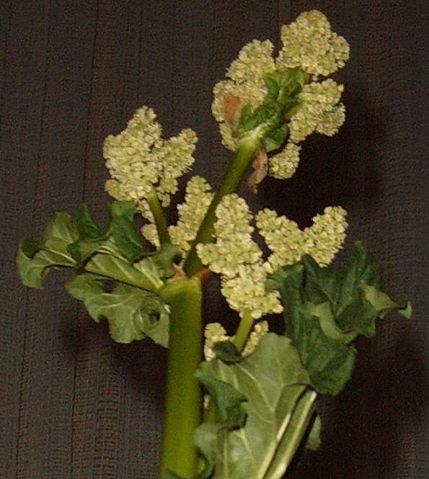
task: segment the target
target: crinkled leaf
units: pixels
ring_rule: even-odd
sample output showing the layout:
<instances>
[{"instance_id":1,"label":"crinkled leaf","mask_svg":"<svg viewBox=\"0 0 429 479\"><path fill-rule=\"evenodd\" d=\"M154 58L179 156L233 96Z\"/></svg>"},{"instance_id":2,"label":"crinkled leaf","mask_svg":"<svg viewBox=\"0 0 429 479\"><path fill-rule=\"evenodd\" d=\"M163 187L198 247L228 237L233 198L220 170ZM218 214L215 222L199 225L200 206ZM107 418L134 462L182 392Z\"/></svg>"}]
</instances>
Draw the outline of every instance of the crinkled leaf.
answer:
<instances>
[{"instance_id":1,"label":"crinkled leaf","mask_svg":"<svg viewBox=\"0 0 429 479\"><path fill-rule=\"evenodd\" d=\"M285 307L285 317L286 335L291 338L298 351L302 363L308 372L312 384L319 393L338 394L351 376L354 364L354 349L341 341L333 339L325 334L321 327L320 322L306 307L303 291L305 287L305 269L300 265L289 267L289 273L280 288L281 299Z\"/></svg>"},{"instance_id":2,"label":"crinkled leaf","mask_svg":"<svg viewBox=\"0 0 429 479\"><path fill-rule=\"evenodd\" d=\"M115 244L122 255L128 260L132 262L141 257L145 252L140 236L138 235L134 226L133 219L136 212L136 208L133 202L120 202L116 201L111 203L109 210L112 218L108 233L112 235Z\"/></svg>"},{"instance_id":3,"label":"crinkled leaf","mask_svg":"<svg viewBox=\"0 0 429 479\"><path fill-rule=\"evenodd\" d=\"M135 229L133 222L133 218L136 212L135 205L131 202L114 201L109 206L109 211L111 219L110 224L106 232L104 234L93 219L86 204L79 208L74 218L79 234L79 239L69 246L70 252L79 264L83 264L92 257L95 253L107 253L131 262L141 257L145 252L143 245Z\"/></svg>"},{"instance_id":4,"label":"crinkled leaf","mask_svg":"<svg viewBox=\"0 0 429 479\"><path fill-rule=\"evenodd\" d=\"M149 257L148 258L155 266L158 269L160 277L164 279L172 277L176 272L175 264L175 260L180 257L180 248L177 246L170 243L166 243L161 246L157 252Z\"/></svg>"},{"instance_id":5,"label":"crinkled leaf","mask_svg":"<svg viewBox=\"0 0 429 479\"><path fill-rule=\"evenodd\" d=\"M103 254L97 253L89 260L85 267L86 270L92 273L100 275L134 286L145 289L149 291L155 292L161 288L164 283L160 276L160 273L156 266L153 262L145 263L145 267L141 267L141 262L132 265L125 261L109 254Z\"/></svg>"},{"instance_id":6,"label":"crinkled leaf","mask_svg":"<svg viewBox=\"0 0 429 479\"><path fill-rule=\"evenodd\" d=\"M248 400L241 404L247 414L246 422L242 428L229 430L224 424L210 425L204 424L196 430L196 443L202 450L207 460L212 462L214 467L214 479L256 479L264 477L276 455L278 446L287 428L296 404L306 389L309 379L299 360L298 354L288 338L269 333L262 340L256 351L239 363L228 365L217 359L202 363L197 376L205 382L209 378L228 384L237 391L236 400L242 395ZM217 403L217 396L221 396L220 388L218 394L212 398Z\"/></svg>"},{"instance_id":7,"label":"crinkled leaf","mask_svg":"<svg viewBox=\"0 0 429 479\"><path fill-rule=\"evenodd\" d=\"M176 272L174 264L174 259L178 256L179 249L177 246L170 244L164 244L156 253L141 260L134 263L133 267L149 282L153 285L152 287L158 288L164 284L164 280L173 276Z\"/></svg>"},{"instance_id":8,"label":"crinkled leaf","mask_svg":"<svg viewBox=\"0 0 429 479\"><path fill-rule=\"evenodd\" d=\"M111 218L122 217L132 220L136 213L136 207L134 202L130 201L112 201L108 207Z\"/></svg>"},{"instance_id":9,"label":"crinkled leaf","mask_svg":"<svg viewBox=\"0 0 429 479\"><path fill-rule=\"evenodd\" d=\"M310 256L304 256L301 262L296 265L285 267L275 273L270 281L270 287L279 290L285 310L286 334L290 337L297 348L302 362L309 372L313 385L318 392L332 394L339 393L352 374L354 359L354 349L347 345L359 334L370 336L375 333L376 321L389 311L396 310L408 318L410 313L410 305L406 300L395 302L381 290L382 278L381 266L364 248L361 243L357 243L345 270L340 274L319 266Z\"/></svg>"},{"instance_id":10,"label":"crinkled leaf","mask_svg":"<svg viewBox=\"0 0 429 479\"><path fill-rule=\"evenodd\" d=\"M73 267L77 264L68 251L67 246L77 239L77 231L70 217L67 213L57 213L46 228L43 234L43 242L39 244L31 240L25 240L20 243L17 258L17 263L19 275L24 285L35 288L41 288L43 279L50 268L58 266L63 267Z\"/></svg>"},{"instance_id":11,"label":"crinkled leaf","mask_svg":"<svg viewBox=\"0 0 429 479\"><path fill-rule=\"evenodd\" d=\"M120 252L127 260L132 262L141 257L145 252L143 245L136 231L133 222L124 217L118 217L111 220L110 232L116 245Z\"/></svg>"},{"instance_id":12,"label":"crinkled leaf","mask_svg":"<svg viewBox=\"0 0 429 479\"><path fill-rule=\"evenodd\" d=\"M98 322L104 318L108 321L110 334L113 340L120 343L128 343L148 337L167 348L168 342L168 331L169 323L167 307L157 295L125 284L116 284L111 292L105 291L103 284L104 278L93 274L81 274L74 277L66 284L66 288L70 295L82 301L92 319Z\"/></svg>"}]
</instances>

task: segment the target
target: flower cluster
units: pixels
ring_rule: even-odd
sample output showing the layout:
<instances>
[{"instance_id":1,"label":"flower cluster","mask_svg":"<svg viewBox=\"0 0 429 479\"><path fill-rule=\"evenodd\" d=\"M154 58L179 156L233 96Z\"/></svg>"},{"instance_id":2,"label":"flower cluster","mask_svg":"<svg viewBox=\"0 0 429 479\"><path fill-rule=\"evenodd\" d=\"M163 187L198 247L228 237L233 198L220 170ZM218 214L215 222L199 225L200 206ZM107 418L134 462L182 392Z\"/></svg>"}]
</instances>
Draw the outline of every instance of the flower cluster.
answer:
<instances>
[{"instance_id":1,"label":"flower cluster","mask_svg":"<svg viewBox=\"0 0 429 479\"><path fill-rule=\"evenodd\" d=\"M222 293L227 300L231 308L239 312L241 316L249 312L255 320L264 315L275 312L281 312L282 308L279 302L277 292L267 293L265 289L266 274L262 258L262 253L258 246L252 239L251 235L253 228L250 224L251 216L246 202L235 193L224 197L216 210L215 236L216 240L213 244L197 244L197 251L202 263L207 265L211 271L221 274L222 282L221 289Z\"/></svg>"},{"instance_id":2,"label":"flower cluster","mask_svg":"<svg viewBox=\"0 0 429 479\"><path fill-rule=\"evenodd\" d=\"M297 224L283 216L278 216L273 210L265 209L256 214L256 225L259 232L272 252L267 261L263 260L262 253L258 246L252 239L251 235L254 229L250 224L252 217L244 200L235 194L224 197L216 211L217 220L215 224L215 242L211 244L198 244L197 251L200 259L212 271L220 274L222 279L221 291L231 308L243 315L249 312L255 320L266 314L281 312L282 308L276 292L267 292L265 288L267 274L271 273L283 266L298 262L304 254L309 254L322 266L328 265L343 245L347 226L345 209L338 207L326 207L323 214L314 216L312 226L301 230Z\"/></svg>"},{"instance_id":3,"label":"flower cluster","mask_svg":"<svg viewBox=\"0 0 429 479\"><path fill-rule=\"evenodd\" d=\"M205 342L204 343L204 356L207 361L211 361L216 357L212 347L219 342L233 340L233 337L227 335L226 331L220 323L215 322L207 324L204 331ZM269 330L267 321L260 321L254 325L254 327L248 338L241 354L245 357L252 353L256 348L263 336L267 334Z\"/></svg>"},{"instance_id":4,"label":"flower cluster","mask_svg":"<svg viewBox=\"0 0 429 479\"><path fill-rule=\"evenodd\" d=\"M186 253L195 239L200 225L205 215L213 197L210 185L203 177L198 176L194 176L189 179L186 186L184 202L177 205L178 219L176 225L170 225L168 229L172 243L179 247L183 253ZM153 223L148 223L143 226L141 230L142 234L149 242L158 247L160 243L156 227Z\"/></svg>"},{"instance_id":5,"label":"flower cluster","mask_svg":"<svg viewBox=\"0 0 429 479\"><path fill-rule=\"evenodd\" d=\"M346 218L346 211L340 207L326 207L323 214L316 215L313 219L313 225L303 230L294 222L283 216L278 216L275 211L267 209L261 210L256 216L256 224L259 231L272 253L268 259L267 270L272 272L283 266L297 262L305 254L309 254L317 261L320 266L326 266L331 263L335 255L341 248L345 239L347 225Z\"/></svg>"},{"instance_id":6,"label":"flower cluster","mask_svg":"<svg viewBox=\"0 0 429 479\"><path fill-rule=\"evenodd\" d=\"M184 253L188 251L197 234L200 225L206 213L212 199L213 195L211 188L207 181L203 177L195 176L188 181L186 188L185 198L183 203L177 206L178 216L177 224L169 227L169 232L173 243L181 248Z\"/></svg>"},{"instance_id":7,"label":"flower cluster","mask_svg":"<svg viewBox=\"0 0 429 479\"><path fill-rule=\"evenodd\" d=\"M178 187L177 179L187 171L194 162L193 154L197 138L195 133L189 129L182 130L178 135L167 140L161 138L162 130L161 126L156 120L156 115L151 108L144 106L138 110L128 124L126 129L116 136L109 135L104 142L104 156L106 160L106 165L112 178L106 182L106 191L117 200L133 200L146 217L151 218L146 202L149 195L156 193L163 206L169 206L170 196L176 192Z\"/></svg>"},{"instance_id":8,"label":"flower cluster","mask_svg":"<svg viewBox=\"0 0 429 479\"><path fill-rule=\"evenodd\" d=\"M281 39L283 46L277 60L277 66L280 68L298 68L310 74L315 75L327 76L344 66L349 56L349 46L346 40L332 31L328 19L320 12L316 10L301 13L296 20L288 25L284 25L281 30Z\"/></svg>"},{"instance_id":9,"label":"flower cluster","mask_svg":"<svg viewBox=\"0 0 429 479\"><path fill-rule=\"evenodd\" d=\"M289 124L290 134L290 141L294 143L302 142L307 136L316 131L324 134L328 136L335 134L343 123L345 118L345 109L343 105L339 103L343 90L343 86L338 84L330 78L322 82L315 82L305 85L302 91L299 95L301 106L296 113L291 119Z\"/></svg>"},{"instance_id":10,"label":"flower cluster","mask_svg":"<svg viewBox=\"0 0 429 479\"><path fill-rule=\"evenodd\" d=\"M248 105L253 111L262 104L267 96L268 90L265 80L267 75L297 69L305 74L307 79L301 91L295 92L297 105L288 116L289 137L284 149L268 158L269 174L275 178L284 179L292 176L299 162L299 149L297 145L313 132L331 136L336 133L345 120L345 107L339 102L343 88L332 80L318 82L318 76L327 76L344 66L349 54L349 48L345 39L332 31L328 20L321 12L314 10L302 14L292 23L283 27L281 36L282 44L278 57L273 59L273 46L271 42L254 40L242 48L238 56L232 63L226 73L227 79L216 84L214 88L214 98L212 106L214 117L218 121L223 144L234 152L238 146L238 140L235 135L243 107Z\"/></svg>"}]
</instances>

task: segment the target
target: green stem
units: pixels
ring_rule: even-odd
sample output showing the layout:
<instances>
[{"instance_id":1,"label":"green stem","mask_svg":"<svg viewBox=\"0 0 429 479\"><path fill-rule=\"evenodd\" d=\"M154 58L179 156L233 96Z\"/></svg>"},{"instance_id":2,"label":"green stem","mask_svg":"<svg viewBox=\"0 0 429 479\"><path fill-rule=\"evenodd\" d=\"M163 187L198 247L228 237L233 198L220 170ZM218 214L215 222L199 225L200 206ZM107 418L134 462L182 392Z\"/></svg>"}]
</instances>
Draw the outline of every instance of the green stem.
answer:
<instances>
[{"instance_id":1,"label":"green stem","mask_svg":"<svg viewBox=\"0 0 429 479\"><path fill-rule=\"evenodd\" d=\"M216 218L215 214L216 208L224 196L232 193L236 191L246 171L260 146L259 138L249 137L241 141L233 159L230 163L226 171L222 181L208 209L204 219L201 224L195 240L189 252L184 264L184 271L188 276L192 276L200 271L203 267L196 251L196 245L199 243L210 243L213 239L214 223Z\"/></svg>"},{"instance_id":2,"label":"green stem","mask_svg":"<svg viewBox=\"0 0 429 479\"><path fill-rule=\"evenodd\" d=\"M266 479L281 479L284 475L290 464L306 432L312 418L314 410L314 405L317 395L315 391L307 390L300 398L292 414L292 417L278 448L276 455L267 472Z\"/></svg>"},{"instance_id":3,"label":"green stem","mask_svg":"<svg viewBox=\"0 0 429 479\"><path fill-rule=\"evenodd\" d=\"M194 376L201 359L202 339L201 307L202 303L201 283L195 278L181 278L171 282L161 291L161 295L171 308L168 364L164 432L161 459L161 478L168 469L184 478L192 477L197 474L198 464L198 455L193 438L195 430L200 423L201 417L201 392L198 382Z\"/></svg>"},{"instance_id":4,"label":"green stem","mask_svg":"<svg viewBox=\"0 0 429 479\"><path fill-rule=\"evenodd\" d=\"M165 215L164 211L160 203L156 192L152 192L147 198L147 202L154 217L155 224L157 229L159 239L161 244L169 243L171 242L170 237L168 230L168 226Z\"/></svg>"},{"instance_id":5,"label":"green stem","mask_svg":"<svg viewBox=\"0 0 429 479\"><path fill-rule=\"evenodd\" d=\"M237 348L240 352L244 347L246 343L247 339L252 328L254 323L254 320L250 313L246 311L240 321L239 326L232 342Z\"/></svg>"}]
</instances>

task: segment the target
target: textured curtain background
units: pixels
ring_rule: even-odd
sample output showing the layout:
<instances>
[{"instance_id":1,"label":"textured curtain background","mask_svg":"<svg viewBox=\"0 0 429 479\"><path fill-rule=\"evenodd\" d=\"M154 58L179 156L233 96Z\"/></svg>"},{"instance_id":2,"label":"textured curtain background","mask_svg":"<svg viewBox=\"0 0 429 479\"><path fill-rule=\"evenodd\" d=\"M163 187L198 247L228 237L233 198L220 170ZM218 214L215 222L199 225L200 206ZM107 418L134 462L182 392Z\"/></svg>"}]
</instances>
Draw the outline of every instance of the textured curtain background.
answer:
<instances>
[{"instance_id":1,"label":"textured curtain background","mask_svg":"<svg viewBox=\"0 0 429 479\"><path fill-rule=\"evenodd\" d=\"M106 218L102 142L107 134L120 131L134 110L143 103L154 107L169 136L186 127L194 128L200 137L196 170L216 185L229 156L220 145L217 128L210 114L211 89L240 48L252 38L277 40L279 26L292 20L304 9L318 8L327 14L335 30L350 40L352 56L348 66L337 75L346 88L347 123L333 139L317 136L304 143L303 160L295 177L287 182L266 181L251 205L269 205L304 225L326 205L343 205L349 212L350 226L347 251L358 237L385 263L387 288L393 293L406 292L414 303L415 314L411 323L394 317L380 325L377 339L359 341L357 371L342 396L319 400L324 425L323 444L317 453L309 453L289 476L294 479L427 479L429 475L429 452L428 243L428 74L429 4L425 1L364 0L360 1L188 1L2 0L0 4L1 146L1 227L0 446L0 477L27 479L88 478L157 479L157 451L161 433L165 351L147 342L124 346L112 344L104 325L96 326L77 303L64 293L62 274L51 274L42 292L23 288L17 279L14 260L18 239L37 235L56 210L72 211L85 200L99 218ZM225 303L209 293L206 306L212 321L226 314Z\"/></svg>"}]
</instances>

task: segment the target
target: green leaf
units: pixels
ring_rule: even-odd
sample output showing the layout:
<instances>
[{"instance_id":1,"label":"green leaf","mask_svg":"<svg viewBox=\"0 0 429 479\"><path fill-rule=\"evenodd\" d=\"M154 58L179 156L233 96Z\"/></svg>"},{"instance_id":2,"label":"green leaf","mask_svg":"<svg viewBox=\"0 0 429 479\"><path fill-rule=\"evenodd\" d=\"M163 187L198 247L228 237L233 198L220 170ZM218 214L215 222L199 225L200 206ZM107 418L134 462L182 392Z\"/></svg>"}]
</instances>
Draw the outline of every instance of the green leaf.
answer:
<instances>
[{"instance_id":1,"label":"green leaf","mask_svg":"<svg viewBox=\"0 0 429 479\"><path fill-rule=\"evenodd\" d=\"M157 269L160 277L164 279L169 278L175 275L176 271L175 264L175 260L180 259L180 248L177 246L170 243L164 243L156 252L148 257L149 262L153 263ZM141 263L145 264L144 259Z\"/></svg>"},{"instance_id":2,"label":"green leaf","mask_svg":"<svg viewBox=\"0 0 429 479\"><path fill-rule=\"evenodd\" d=\"M120 252L128 261L132 262L144 255L145 250L139 236L136 231L133 222L129 219L123 216L113 218L108 232L112 235L114 242Z\"/></svg>"},{"instance_id":3,"label":"green leaf","mask_svg":"<svg viewBox=\"0 0 429 479\"><path fill-rule=\"evenodd\" d=\"M169 315L167 307L157 295L125 284L116 284L111 292L105 292L103 285L104 278L96 275L86 273L77 275L65 284L69 294L83 302L91 318L98 322L104 318L108 321L110 334L113 340L119 343L128 343L148 337L167 348L168 342Z\"/></svg>"},{"instance_id":4,"label":"green leaf","mask_svg":"<svg viewBox=\"0 0 429 479\"><path fill-rule=\"evenodd\" d=\"M51 267L73 267L77 264L66 248L77 238L77 231L70 217L67 213L57 213L46 228L43 234L43 242L39 244L31 240L25 240L21 242L18 251L17 260L18 272L22 282L26 286L36 288L41 288L45 276Z\"/></svg>"},{"instance_id":5,"label":"green leaf","mask_svg":"<svg viewBox=\"0 0 429 479\"><path fill-rule=\"evenodd\" d=\"M322 268L309 256L304 256L301 262L296 265L284 267L273 275L269 283L271 288L279 290L285 310L286 335L290 337L297 348L302 362L307 369L314 387L319 393L336 394L340 392L352 374L355 350L348 344L360 334L370 336L374 334L377 320L385 316L387 312L397 310L408 318L412 309L406 300L395 302L381 290L382 278L382 270L380 264L365 249L358 241L344 272L336 273L327 268Z\"/></svg>"},{"instance_id":6,"label":"green leaf","mask_svg":"<svg viewBox=\"0 0 429 479\"><path fill-rule=\"evenodd\" d=\"M93 218L87 205L83 203L78 209L74 217L74 221L77 228L79 234L79 238L92 239L96 239L102 236L102 232L97 224Z\"/></svg>"},{"instance_id":7,"label":"green leaf","mask_svg":"<svg viewBox=\"0 0 429 479\"><path fill-rule=\"evenodd\" d=\"M215 425L204 424L196 430L196 443L203 452L207 460L212 462L214 467L214 479L263 479L276 455L278 446L287 429L295 407L300 398L306 390L309 379L299 360L298 354L288 338L269 333L262 340L255 352L238 363L228 365L217 359L202 363L197 373L200 380L205 384L209 381L215 404L223 411L222 422ZM243 427L236 429L229 429L227 424L234 423L233 418L237 411L232 407L231 418L228 417L228 409L221 401L225 383L237 391L232 397L232 402L237 408L241 403L247 414L246 422ZM242 397L247 398L246 402L242 402Z\"/></svg>"},{"instance_id":8,"label":"green leaf","mask_svg":"<svg viewBox=\"0 0 429 479\"><path fill-rule=\"evenodd\" d=\"M291 338L298 351L302 363L308 372L312 384L319 393L326 394L338 394L351 376L354 364L354 350L342 341L333 339L325 334L321 327L320 320L309 311L303 293L305 282L305 269L300 265L289 267L289 273L285 280L280 287L280 291L282 303L285 307L285 317L286 335Z\"/></svg>"},{"instance_id":9,"label":"green leaf","mask_svg":"<svg viewBox=\"0 0 429 479\"><path fill-rule=\"evenodd\" d=\"M88 272L103 276L107 279L111 279L153 292L157 292L164 284L159 271L156 266L156 263L152 261L140 262L132 265L125 261L109 254L103 254L97 253L86 263L85 268Z\"/></svg>"},{"instance_id":10,"label":"green leaf","mask_svg":"<svg viewBox=\"0 0 429 479\"><path fill-rule=\"evenodd\" d=\"M26 239L21 241L20 245L20 249L21 249L23 254L30 259L33 258L37 251L41 249L42 245L38 242L31 239Z\"/></svg>"},{"instance_id":11,"label":"green leaf","mask_svg":"<svg viewBox=\"0 0 429 479\"><path fill-rule=\"evenodd\" d=\"M289 126L285 123L276 129L274 129L265 135L262 141L264 148L267 153L277 150L284 144L289 134Z\"/></svg>"},{"instance_id":12,"label":"green leaf","mask_svg":"<svg viewBox=\"0 0 429 479\"><path fill-rule=\"evenodd\" d=\"M234 343L230 341L220 341L215 343L212 349L217 358L226 363L230 364L239 362L243 360L243 356L242 356Z\"/></svg>"},{"instance_id":13,"label":"green leaf","mask_svg":"<svg viewBox=\"0 0 429 479\"><path fill-rule=\"evenodd\" d=\"M130 201L112 201L108 207L111 218L122 217L132 220L136 213L136 207L134 202Z\"/></svg>"},{"instance_id":14,"label":"green leaf","mask_svg":"<svg viewBox=\"0 0 429 479\"><path fill-rule=\"evenodd\" d=\"M235 389L236 388L224 381L220 380L213 375L205 373L200 370L196 374L197 379L201 382L210 395L214 403L218 425L224 428L231 429L238 428L243 426L246 418L246 413L242 406L242 402L246 401L246 397ZM203 365L201 369L205 369Z\"/></svg>"},{"instance_id":15,"label":"green leaf","mask_svg":"<svg viewBox=\"0 0 429 479\"><path fill-rule=\"evenodd\" d=\"M109 206L109 211L111 219L109 227L105 233L102 232L91 216L88 207L84 205L78 209L74 219L79 232L79 239L69 246L69 250L77 262L82 265L92 257L95 253L107 253L122 259L132 262L146 254L144 248L139 236L136 231L133 223L133 219L136 212L135 205L131 202L113 201Z\"/></svg>"}]
</instances>

